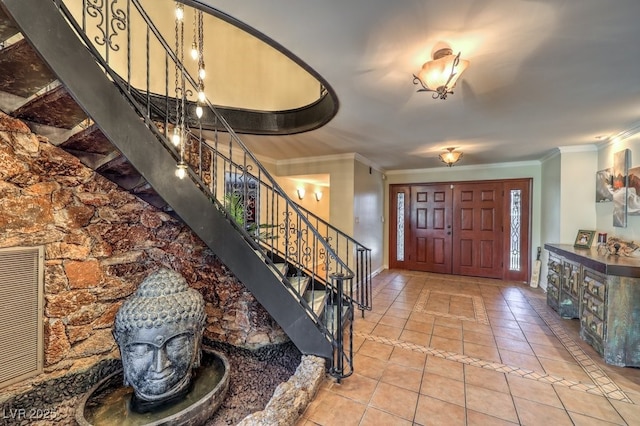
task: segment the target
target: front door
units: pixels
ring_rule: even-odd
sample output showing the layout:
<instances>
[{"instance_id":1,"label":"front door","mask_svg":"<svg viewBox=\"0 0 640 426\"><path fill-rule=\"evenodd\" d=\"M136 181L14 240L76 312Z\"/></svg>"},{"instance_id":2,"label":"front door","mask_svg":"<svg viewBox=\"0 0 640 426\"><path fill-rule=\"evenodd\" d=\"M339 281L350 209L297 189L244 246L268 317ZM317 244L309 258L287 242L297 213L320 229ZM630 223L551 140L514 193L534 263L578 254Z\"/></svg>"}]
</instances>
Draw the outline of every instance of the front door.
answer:
<instances>
[{"instance_id":1,"label":"front door","mask_svg":"<svg viewBox=\"0 0 640 426\"><path fill-rule=\"evenodd\" d=\"M502 210L503 206L503 185L499 182L488 182L486 183L475 183L460 185L454 185L453 196L454 209L453 222L454 243L453 248L453 274L493 278L501 278L503 274L502 268L503 254L502 248L503 236Z\"/></svg>"},{"instance_id":2,"label":"front door","mask_svg":"<svg viewBox=\"0 0 640 426\"><path fill-rule=\"evenodd\" d=\"M410 241L409 248L410 252L409 269L450 274L452 270L451 254L452 232L451 209L452 205L451 188L447 183L440 185L412 185L410 200Z\"/></svg>"},{"instance_id":3,"label":"front door","mask_svg":"<svg viewBox=\"0 0 640 426\"><path fill-rule=\"evenodd\" d=\"M424 184L390 185L389 267L400 268L440 273L526 281L530 270L530 201L531 179L513 179L513 180Z\"/></svg>"}]
</instances>

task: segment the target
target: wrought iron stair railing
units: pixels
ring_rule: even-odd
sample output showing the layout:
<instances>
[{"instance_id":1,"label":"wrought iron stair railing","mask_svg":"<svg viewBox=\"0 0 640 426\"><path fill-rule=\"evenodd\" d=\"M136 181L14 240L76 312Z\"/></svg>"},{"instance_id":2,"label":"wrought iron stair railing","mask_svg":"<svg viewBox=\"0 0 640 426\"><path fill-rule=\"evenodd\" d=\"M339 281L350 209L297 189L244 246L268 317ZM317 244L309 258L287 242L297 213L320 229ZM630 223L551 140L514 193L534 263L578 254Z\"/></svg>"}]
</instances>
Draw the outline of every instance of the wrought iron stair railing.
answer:
<instances>
[{"instance_id":1,"label":"wrought iron stair railing","mask_svg":"<svg viewBox=\"0 0 640 426\"><path fill-rule=\"evenodd\" d=\"M193 110L197 102L198 83L144 10L139 0L126 0L122 9L118 1L102 2L75 0L53 0L90 53L155 136L159 144L172 155L176 163L183 161L188 165L187 176L229 220L255 252L270 268L292 297L292 303L298 303L333 347L333 357L330 373L341 379L353 373L352 340L353 300L364 310L369 306L370 266L367 255L368 249L350 242L346 248L363 265L355 274L351 268L351 260L345 261L338 256L344 249L331 247L332 235L320 233L313 223L331 228L326 223L304 211L288 197L266 169L249 150L207 99L203 101L215 124L208 134L204 132ZM177 149L171 142L171 133L178 124L187 127L185 142ZM181 88L170 87L171 82L181 82ZM184 114L182 124L178 112L181 107ZM346 235L331 230L343 240ZM166 170L172 176L175 170Z\"/></svg>"}]
</instances>

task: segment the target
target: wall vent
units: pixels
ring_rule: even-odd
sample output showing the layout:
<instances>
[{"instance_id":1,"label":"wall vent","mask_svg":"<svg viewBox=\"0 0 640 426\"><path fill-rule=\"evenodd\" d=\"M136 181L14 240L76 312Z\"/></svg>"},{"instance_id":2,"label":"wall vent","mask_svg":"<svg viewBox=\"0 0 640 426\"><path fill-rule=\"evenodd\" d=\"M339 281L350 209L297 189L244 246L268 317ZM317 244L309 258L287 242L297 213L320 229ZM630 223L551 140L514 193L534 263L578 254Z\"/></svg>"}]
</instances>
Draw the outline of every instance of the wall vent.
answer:
<instances>
[{"instance_id":1,"label":"wall vent","mask_svg":"<svg viewBox=\"0 0 640 426\"><path fill-rule=\"evenodd\" d=\"M44 248L40 247L17 247L0 249L0 388L19 381L42 372L43 364L43 310Z\"/></svg>"}]
</instances>

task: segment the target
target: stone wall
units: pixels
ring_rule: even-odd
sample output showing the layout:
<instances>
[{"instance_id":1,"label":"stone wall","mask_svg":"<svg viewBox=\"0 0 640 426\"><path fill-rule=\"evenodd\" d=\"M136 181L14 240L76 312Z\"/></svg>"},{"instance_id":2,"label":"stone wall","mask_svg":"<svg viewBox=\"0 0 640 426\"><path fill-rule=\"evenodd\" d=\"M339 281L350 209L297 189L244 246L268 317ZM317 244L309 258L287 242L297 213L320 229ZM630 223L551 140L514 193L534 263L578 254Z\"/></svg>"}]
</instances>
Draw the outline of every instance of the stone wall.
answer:
<instances>
[{"instance_id":1,"label":"stone wall","mask_svg":"<svg viewBox=\"0 0 640 426\"><path fill-rule=\"evenodd\" d=\"M123 301L151 271L163 266L179 271L191 286L202 293L206 302L207 321L205 335L209 339L251 349L286 341L287 337L267 312L191 230L179 220L147 204L81 164L77 158L50 144L45 138L34 135L25 124L0 113L0 247L44 245L45 249L45 375L36 379L43 380L89 368L100 360L118 358L118 350L111 333L115 313Z\"/></svg>"}]
</instances>

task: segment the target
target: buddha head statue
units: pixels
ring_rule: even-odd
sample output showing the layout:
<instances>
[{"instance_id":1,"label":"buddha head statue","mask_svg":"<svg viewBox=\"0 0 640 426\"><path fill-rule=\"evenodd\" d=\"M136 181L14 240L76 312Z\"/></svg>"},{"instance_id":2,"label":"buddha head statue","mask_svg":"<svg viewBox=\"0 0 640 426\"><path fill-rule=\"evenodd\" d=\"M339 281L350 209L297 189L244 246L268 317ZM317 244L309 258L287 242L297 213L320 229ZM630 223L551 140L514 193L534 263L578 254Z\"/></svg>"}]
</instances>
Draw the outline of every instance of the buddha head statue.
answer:
<instances>
[{"instance_id":1,"label":"buddha head statue","mask_svg":"<svg viewBox=\"0 0 640 426\"><path fill-rule=\"evenodd\" d=\"M189 390L193 369L199 366L201 353L200 346L205 321L204 302L200 293L188 287L186 281L179 273L166 269L161 269L145 278L135 293L123 303L116 315L113 334L119 347L123 366L124 384L132 387L134 391L131 406L134 411L145 412L182 398Z\"/></svg>"}]
</instances>

